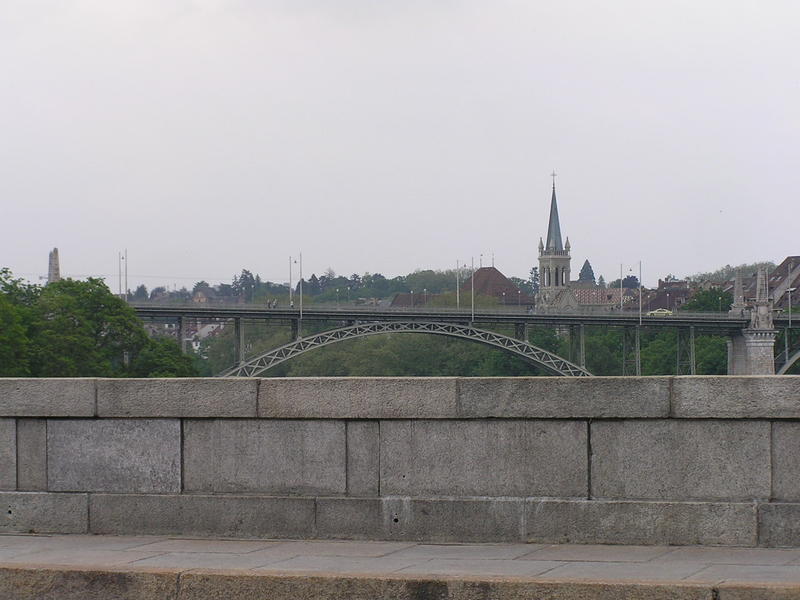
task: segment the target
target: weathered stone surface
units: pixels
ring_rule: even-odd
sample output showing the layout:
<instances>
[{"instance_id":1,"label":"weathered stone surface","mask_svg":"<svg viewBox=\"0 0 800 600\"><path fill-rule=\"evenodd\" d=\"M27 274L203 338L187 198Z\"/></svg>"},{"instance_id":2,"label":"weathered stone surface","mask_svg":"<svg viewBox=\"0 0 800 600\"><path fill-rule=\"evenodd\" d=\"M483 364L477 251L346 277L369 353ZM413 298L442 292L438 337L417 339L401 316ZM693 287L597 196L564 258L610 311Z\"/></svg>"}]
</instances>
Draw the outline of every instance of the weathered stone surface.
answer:
<instances>
[{"instance_id":1,"label":"weathered stone surface","mask_svg":"<svg viewBox=\"0 0 800 600\"><path fill-rule=\"evenodd\" d=\"M128 534L204 536L258 538L303 538L314 537L314 498L294 498L221 495L217 496L197 495L148 495L92 494L89 508L91 533L106 534Z\"/></svg>"},{"instance_id":2,"label":"weathered stone surface","mask_svg":"<svg viewBox=\"0 0 800 600\"><path fill-rule=\"evenodd\" d=\"M180 423L177 419L114 419L104 420L69 419L65 420L49 420L47 425L48 483L50 491L158 492L163 493L180 491Z\"/></svg>"},{"instance_id":3,"label":"weathered stone surface","mask_svg":"<svg viewBox=\"0 0 800 600\"><path fill-rule=\"evenodd\" d=\"M651 545L714 545L753 546L756 541L756 505L749 503L666 502L653 502L578 500L570 501L531 499L526 504L526 519L527 541L547 543L630 544Z\"/></svg>"},{"instance_id":4,"label":"weathered stone surface","mask_svg":"<svg viewBox=\"0 0 800 600\"><path fill-rule=\"evenodd\" d=\"M800 596L800 586L793 584L721 584L716 586L717 592L716 600L797 600Z\"/></svg>"},{"instance_id":5,"label":"weathered stone surface","mask_svg":"<svg viewBox=\"0 0 800 600\"><path fill-rule=\"evenodd\" d=\"M99 417L256 417L258 379L240 378L182 378L178 379L97 379L97 409Z\"/></svg>"},{"instance_id":6,"label":"weathered stone surface","mask_svg":"<svg viewBox=\"0 0 800 600\"><path fill-rule=\"evenodd\" d=\"M381 494L386 495L417 496L437 495L466 496L586 496L588 483L587 466L587 424L582 421L419 420L415 421L381 421Z\"/></svg>"},{"instance_id":7,"label":"weathered stone surface","mask_svg":"<svg viewBox=\"0 0 800 600\"><path fill-rule=\"evenodd\" d=\"M800 503L763 503L758 506L759 537L758 542L760 546L775 547L795 547L800 546Z\"/></svg>"},{"instance_id":8,"label":"weathered stone surface","mask_svg":"<svg viewBox=\"0 0 800 600\"><path fill-rule=\"evenodd\" d=\"M691 377L675 377L673 384L671 416L680 418L800 418L800 376L729 376L725 377L713 376L695 376Z\"/></svg>"},{"instance_id":9,"label":"weathered stone surface","mask_svg":"<svg viewBox=\"0 0 800 600\"><path fill-rule=\"evenodd\" d=\"M323 538L376 539L440 542L474 541L497 542L521 541L523 537L522 522L524 499L494 498L463 499L447 498L428 499L390 497L379 499L336 498L318 498L316 515L317 535Z\"/></svg>"},{"instance_id":10,"label":"weathered stone surface","mask_svg":"<svg viewBox=\"0 0 800 600\"><path fill-rule=\"evenodd\" d=\"M349 421L347 425L347 494L351 496L377 496L379 492L380 443L379 421Z\"/></svg>"},{"instance_id":11,"label":"weathered stone surface","mask_svg":"<svg viewBox=\"0 0 800 600\"><path fill-rule=\"evenodd\" d=\"M95 415L95 380L74 378L48 378L34 379L12 378L0 378L0 416L55 417L90 417Z\"/></svg>"},{"instance_id":12,"label":"weathered stone surface","mask_svg":"<svg viewBox=\"0 0 800 600\"><path fill-rule=\"evenodd\" d=\"M273 418L337 418L360 419L428 418L447 418L456 415L456 378L269 378L261 380L259 391L259 416Z\"/></svg>"},{"instance_id":13,"label":"weathered stone surface","mask_svg":"<svg viewBox=\"0 0 800 600\"><path fill-rule=\"evenodd\" d=\"M46 567L20 565L0 567L0 598L22 600L178 600L178 570L142 569L97 569L81 567Z\"/></svg>"},{"instance_id":14,"label":"weathered stone surface","mask_svg":"<svg viewBox=\"0 0 800 600\"><path fill-rule=\"evenodd\" d=\"M184 425L184 488L188 491L213 492L265 492L277 494L344 494L346 490L346 460L345 425L343 421L325 420L185 420Z\"/></svg>"},{"instance_id":15,"label":"weathered stone surface","mask_svg":"<svg viewBox=\"0 0 800 600\"><path fill-rule=\"evenodd\" d=\"M19 418L17 422L17 431L18 489L28 491L47 490L47 419L39 419Z\"/></svg>"},{"instance_id":16,"label":"weathered stone surface","mask_svg":"<svg viewBox=\"0 0 800 600\"><path fill-rule=\"evenodd\" d=\"M600 421L591 423L592 462L591 495L598 498L655 499L660 500L749 500L770 497L770 424L765 421L740 421L649 420L645 421Z\"/></svg>"},{"instance_id":17,"label":"weathered stone surface","mask_svg":"<svg viewBox=\"0 0 800 600\"><path fill-rule=\"evenodd\" d=\"M56 494L36 492L0 492L0 533L22 532L27 533L85 533L87 529L87 494Z\"/></svg>"},{"instance_id":18,"label":"weathered stone surface","mask_svg":"<svg viewBox=\"0 0 800 600\"><path fill-rule=\"evenodd\" d=\"M519 378L462 378L458 380L458 401L457 416L467 418L487 418L494 417L517 418L642 418L667 417L669 413L669 399L670 377L649 377L643 378L621 377L570 378L560 377L523 377Z\"/></svg>"},{"instance_id":19,"label":"weathered stone surface","mask_svg":"<svg viewBox=\"0 0 800 600\"><path fill-rule=\"evenodd\" d=\"M16 423L16 419L6 419L0 418L0 490L16 490L17 486L17 460Z\"/></svg>"},{"instance_id":20,"label":"weathered stone surface","mask_svg":"<svg viewBox=\"0 0 800 600\"><path fill-rule=\"evenodd\" d=\"M713 600L715 596L711 586L681 583L648 583L549 581L535 581L496 577L413 576L397 574L374 576L366 575L239 573L209 570L196 570L181 574L180 600L205 600L209 598L235 598L243 600L362 600L390 599L397 600L534 600Z\"/></svg>"},{"instance_id":21,"label":"weathered stone surface","mask_svg":"<svg viewBox=\"0 0 800 600\"><path fill-rule=\"evenodd\" d=\"M800 422L773 422L772 429L772 497L776 500L800 502Z\"/></svg>"}]
</instances>

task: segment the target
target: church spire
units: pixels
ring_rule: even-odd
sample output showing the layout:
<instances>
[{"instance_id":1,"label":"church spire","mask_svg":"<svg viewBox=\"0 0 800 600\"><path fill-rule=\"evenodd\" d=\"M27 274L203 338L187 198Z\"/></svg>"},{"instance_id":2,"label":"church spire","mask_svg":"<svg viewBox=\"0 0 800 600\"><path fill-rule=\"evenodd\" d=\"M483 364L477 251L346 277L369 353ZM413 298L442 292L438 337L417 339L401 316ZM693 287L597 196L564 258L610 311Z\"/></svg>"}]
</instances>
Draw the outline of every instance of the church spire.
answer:
<instances>
[{"instance_id":1,"label":"church spire","mask_svg":"<svg viewBox=\"0 0 800 600\"><path fill-rule=\"evenodd\" d=\"M555 171L553 174L553 185L548 230L545 247L548 252L555 251L563 251L564 249L562 241L556 196L555 183Z\"/></svg>"}]
</instances>

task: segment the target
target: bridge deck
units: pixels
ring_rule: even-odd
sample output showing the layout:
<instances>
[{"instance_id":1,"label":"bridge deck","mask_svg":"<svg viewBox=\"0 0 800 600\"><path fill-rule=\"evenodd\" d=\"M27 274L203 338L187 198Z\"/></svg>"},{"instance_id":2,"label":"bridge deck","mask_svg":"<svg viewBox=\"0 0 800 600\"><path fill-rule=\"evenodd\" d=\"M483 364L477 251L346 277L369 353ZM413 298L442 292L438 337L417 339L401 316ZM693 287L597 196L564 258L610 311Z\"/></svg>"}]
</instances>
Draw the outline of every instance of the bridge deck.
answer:
<instances>
[{"instance_id":1,"label":"bridge deck","mask_svg":"<svg viewBox=\"0 0 800 600\"><path fill-rule=\"evenodd\" d=\"M574 325L629 326L641 324L647 327L687 327L692 326L701 331L724 333L740 330L748 325L749 321L743 318L731 317L726 313L686 313L682 312L667 316L650 316L636 312L608 313L569 313L557 314L531 313L524 308L512 307L476 310L474 315L468 310L449 309L364 307L315 307L303 309L302 320L313 321L384 321L413 320L464 323L468 322L502 324L528 323L534 325L565 326ZM258 305L220 306L139 304L133 306L140 317L174 319L180 317L204 319L221 319L294 320L300 318L299 308L279 308L271 309ZM775 326L782 327L787 324L778 318Z\"/></svg>"},{"instance_id":2,"label":"bridge deck","mask_svg":"<svg viewBox=\"0 0 800 600\"><path fill-rule=\"evenodd\" d=\"M581 598L602 600L616 598L720 599L800 598L800 549L639 546L600 546L516 544L461 544L441 545L398 542L229 540L67 535L0 535L0 597L21 600L46 597L67 600L108 597L146 600L257 597L277 599L318 598L357 600L369 598L493 598L497 600L545 596L552 600Z\"/></svg>"}]
</instances>

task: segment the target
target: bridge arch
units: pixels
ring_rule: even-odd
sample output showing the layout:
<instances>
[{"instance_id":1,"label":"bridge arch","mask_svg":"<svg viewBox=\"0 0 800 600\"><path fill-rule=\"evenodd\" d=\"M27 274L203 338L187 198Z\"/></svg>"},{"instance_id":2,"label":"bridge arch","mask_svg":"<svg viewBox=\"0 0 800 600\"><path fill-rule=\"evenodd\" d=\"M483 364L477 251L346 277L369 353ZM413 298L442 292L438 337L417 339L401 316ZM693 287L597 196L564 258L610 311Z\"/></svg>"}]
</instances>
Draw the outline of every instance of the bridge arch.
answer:
<instances>
[{"instance_id":1,"label":"bridge arch","mask_svg":"<svg viewBox=\"0 0 800 600\"><path fill-rule=\"evenodd\" d=\"M541 367L556 375L571 376L592 376L587 370L556 355L527 342L492 332L454 323L425 322L417 321L390 321L388 322L369 322L335 329L305 337L262 354L224 372L219 375L225 377L235 376L246 377L256 376L273 367L308 351L345 340L388 333L425 333L466 339L496 347L518 356L531 363Z\"/></svg>"},{"instance_id":2,"label":"bridge arch","mask_svg":"<svg viewBox=\"0 0 800 600\"><path fill-rule=\"evenodd\" d=\"M800 361L800 348L794 354L789 356L788 360L782 364L777 373L778 375L782 375L787 373L790 368L797 362Z\"/></svg>"}]
</instances>

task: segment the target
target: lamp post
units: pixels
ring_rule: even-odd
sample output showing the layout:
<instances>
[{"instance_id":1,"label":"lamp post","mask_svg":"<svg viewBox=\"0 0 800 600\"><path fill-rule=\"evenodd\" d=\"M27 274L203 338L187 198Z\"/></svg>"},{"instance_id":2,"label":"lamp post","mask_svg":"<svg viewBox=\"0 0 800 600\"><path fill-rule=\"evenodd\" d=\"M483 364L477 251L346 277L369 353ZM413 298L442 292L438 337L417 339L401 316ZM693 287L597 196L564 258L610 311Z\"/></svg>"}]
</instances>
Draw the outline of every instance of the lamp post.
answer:
<instances>
[{"instance_id":1,"label":"lamp post","mask_svg":"<svg viewBox=\"0 0 800 600\"><path fill-rule=\"evenodd\" d=\"M470 276L471 282L471 319L474 323L475 313L475 301L474 278L475 271L474 268L474 257L471 257L471 278Z\"/></svg>"},{"instance_id":2,"label":"lamp post","mask_svg":"<svg viewBox=\"0 0 800 600\"><path fill-rule=\"evenodd\" d=\"M506 303L505 301L506 293L504 290L502 293L502 304L504 307Z\"/></svg>"},{"instance_id":3,"label":"lamp post","mask_svg":"<svg viewBox=\"0 0 800 600\"><path fill-rule=\"evenodd\" d=\"M293 257L289 256L289 307L293 309L292 292L293 292L292 287L292 258Z\"/></svg>"},{"instance_id":4,"label":"lamp post","mask_svg":"<svg viewBox=\"0 0 800 600\"><path fill-rule=\"evenodd\" d=\"M788 362L789 356L790 337L792 325L792 302L791 293L797 289L795 288L787 288L788 296L788 305L789 315L788 326L786 329L784 337L785 347L785 361Z\"/></svg>"},{"instance_id":5,"label":"lamp post","mask_svg":"<svg viewBox=\"0 0 800 600\"><path fill-rule=\"evenodd\" d=\"M427 305L427 289L425 288L423 289L424 295L424 302L423 304L425 308Z\"/></svg>"},{"instance_id":6,"label":"lamp post","mask_svg":"<svg viewBox=\"0 0 800 600\"><path fill-rule=\"evenodd\" d=\"M300 291L299 314L300 324L298 328L299 332L303 315L303 284L302 261L302 250L299 253L299 274L300 280L299 284L300 286L299 293Z\"/></svg>"},{"instance_id":7,"label":"lamp post","mask_svg":"<svg viewBox=\"0 0 800 600\"><path fill-rule=\"evenodd\" d=\"M642 280L642 262L640 259L639 264L639 295L638 293L639 299L639 325L642 326L642 317L643 313L642 300L643 285Z\"/></svg>"},{"instance_id":8,"label":"lamp post","mask_svg":"<svg viewBox=\"0 0 800 600\"><path fill-rule=\"evenodd\" d=\"M517 291L518 293L518 309L521 305L521 290L518 289Z\"/></svg>"},{"instance_id":9,"label":"lamp post","mask_svg":"<svg viewBox=\"0 0 800 600\"><path fill-rule=\"evenodd\" d=\"M337 310L339 307L339 288L336 288L336 302Z\"/></svg>"},{"instance_id":10,"label":"lamp post","mask_svg":"<svg viewBox=\"0 0 800 600\"><path fill-rule=\"evenodd\" d=\"M459 274L460 267L458 259L456 262L456 291L457 309L460 309L460 293L459 278L460 272Z\"/></svg>"},{"instance_id":11,"label":"lamp post","mask_svg":"<svg viewBox=\"0 0 800 600\"><path fill-rule=\"evenodd\" d=\"M414 292L412 289L410 293L411 295L411 307L413 310L414 306Z\"/></svg>"},{"instance_id":12,"label":"lamp post","mask_svg":"<svg viewBox=\"0 0 800 600\"><path fill-rule=\"evenodd\" d=\"M718 312L722 312L721 309L721 300L722 300L721 296L718 296Z\"/></svg>"}]
</instances>

